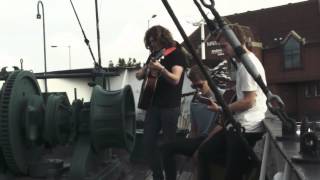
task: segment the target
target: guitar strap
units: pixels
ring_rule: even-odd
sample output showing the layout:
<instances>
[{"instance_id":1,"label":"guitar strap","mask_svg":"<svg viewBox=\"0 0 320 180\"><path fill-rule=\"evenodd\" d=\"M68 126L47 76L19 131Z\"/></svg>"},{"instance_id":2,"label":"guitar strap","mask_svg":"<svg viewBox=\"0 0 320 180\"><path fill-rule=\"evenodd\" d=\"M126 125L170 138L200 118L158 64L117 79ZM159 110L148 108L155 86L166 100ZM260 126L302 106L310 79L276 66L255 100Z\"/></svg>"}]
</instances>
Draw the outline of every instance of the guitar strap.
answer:
<instances>
[{"instance_id":1,"label":"guitar strap","mask_svg":"<svg viewBox=\"0 0 320 180\"><path fill-rule=\"evenodd\" d=\"M164 56L168 56L170 54L177 49L175 48L177 47L172 47L165 49L165 50L163 54Z\"/></svg>"},{"instance_id":2,"label":"guitar strap","mask_svg":"<svg viewBox=\"0 0 320 180\"><path fill-rule=\"evenodd\" d=\"M162 49L159 51L152 53L148 58L146 64L148 64L153 57L159 56L158 54L162 55L160 57L164 56L164 57L169 55L170 54L177 49L175 48L177 47L169 47L171 48Z\"/></svg>"}]
</instances>

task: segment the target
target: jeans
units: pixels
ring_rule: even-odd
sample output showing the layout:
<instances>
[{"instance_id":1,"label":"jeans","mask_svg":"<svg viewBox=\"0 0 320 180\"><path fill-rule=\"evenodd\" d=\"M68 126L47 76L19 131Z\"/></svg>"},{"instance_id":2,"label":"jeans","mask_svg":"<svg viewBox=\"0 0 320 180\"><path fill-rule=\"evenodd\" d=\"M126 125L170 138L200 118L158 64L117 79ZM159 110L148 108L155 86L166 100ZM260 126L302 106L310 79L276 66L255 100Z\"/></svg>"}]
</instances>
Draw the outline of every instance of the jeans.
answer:
<instances>
[{"instance_id":1,"label":"jeans","mask_svg":"<svg viewBox=\"0 0 320 180\"><path fill-rule=\"evenodd\" d=\"M201 136L199 137L187 139L183 139L166 143L161 146L161 149L163 157L163 163L165 172L166 180L176 180L176 163L174 157L175 155L179 154L191 157L198 148L199 146L206 137L207 136Z\"/></svg>"},{"instance_id":2,"label":"jeans","mask_svg":"<svg viewBox=\"0 0 320 180\"><path fill-rule=\"evenodd\" d=\"M163 143L175 140L177 127L177 123L180 111L180 107L174 108L164 108L152 107L147 110L144 126L144 143L146 159L149 166L153 174L154 180L163 180L163 175L162 171L163 171L161 160L161 154L159 150L159 133L162 129L163 137Z\"/></svg>"},{"instance_id":3,"label":"jeans","mask_svg":"<svg viewBox=\"0 0 320 180\"><path fill-rule=\"evenodd\" d=\"M240 137L236 132L223 130L216 134L209 140L199 148L198 161L199 162L198 169L199 180L210 180L210 163L221 165L225 168L225 180L242 180L243 174L247 171L250 164L250 160L248 152L245 146ZM262 137L263 133L245 133L244 136L247 140L250 146L253 147L256 141Z\"/></svg>"}]
</instances>

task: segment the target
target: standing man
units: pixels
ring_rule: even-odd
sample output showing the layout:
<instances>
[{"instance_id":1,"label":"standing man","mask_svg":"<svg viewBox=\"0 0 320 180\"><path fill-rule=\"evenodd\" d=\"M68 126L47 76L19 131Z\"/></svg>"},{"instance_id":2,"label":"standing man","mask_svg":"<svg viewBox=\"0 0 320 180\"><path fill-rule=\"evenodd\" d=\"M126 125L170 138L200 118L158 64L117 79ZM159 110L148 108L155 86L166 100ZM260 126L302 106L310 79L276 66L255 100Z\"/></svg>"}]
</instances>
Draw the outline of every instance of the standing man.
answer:
<instances>
[{"instance_id":1,"label":"standing man","mask_svg":"<svg viewBox=\"0 0 320 180\"><path fill-rule=\"evenodd\" d=\"M199 180L209 180L210 171L209 166L211 163L220 164L225 167L225 180L241 180L243 175L248 168L249 164L249 155L243 143L237 133L227 127L217 125L209 134L208 136L200 146L199 150L194 155L197 159L199 163ZM263 134L263 130L262 121L265 117L265 113L267 110L266 101L266 97L259 86L247 71L240 59L237 59L236 84L236 88L237 100L227 106L234 114L234 119L242 125L246 131L243 134L252 148L255 145L256 141L260 139ZM265 72L263 67L260 61L253 53L248 50L247 45L252 39L252 37L248 37L241 26L237 24L231 24L230 27L240 41L243 49L248 53L250 60L261 76L265 84L266 83ZM217 35L217 40L221 45L226 56L232 57L236 57L234 50L222 33ZM212 101L211 105L207 107L214 112L222 112L221 106L219 106L216 102Z\"/></svg>"},{"instance_id":2,"label":"standing man","mask_svg":"<svg viewBox=\"0 0 320 180\"><path fill-rule=\"evenodd\" d=\"M163 141L168 142L174 140L176 135L177 123L180 112L181 95L184 76L184 71L186 64L185 54L183 54L181 47L172 37L171 33L166 28L159 26L154 26L147 30L145 34L144 41L146 48L150 50L151 54L148 59L154 60L152 57L161 50L174 49L162 59L148 62L145 66L136 73L136 78L140 80L144 79L149 70L153 73L158 73L158 78L153 96L153 100L151 104L147 109L144 124L144 138L145 152L148 164L152 171L154 180L163 180L164 178L162 171L161 158L158 147L159 133L161 129L163 133Z\"/></svg>"}]
</instances>

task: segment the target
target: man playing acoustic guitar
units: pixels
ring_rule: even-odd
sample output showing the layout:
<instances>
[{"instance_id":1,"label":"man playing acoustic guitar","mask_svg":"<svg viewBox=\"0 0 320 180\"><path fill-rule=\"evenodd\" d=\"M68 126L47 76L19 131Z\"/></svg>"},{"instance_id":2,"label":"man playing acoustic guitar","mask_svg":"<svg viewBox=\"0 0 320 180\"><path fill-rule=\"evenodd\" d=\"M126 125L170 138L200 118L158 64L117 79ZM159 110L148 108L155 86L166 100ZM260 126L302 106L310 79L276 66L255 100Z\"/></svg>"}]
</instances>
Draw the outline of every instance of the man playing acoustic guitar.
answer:
<instances>
[{"instance_id":1,"label":"man playing acoustic guitar","mask_svg":"<svg viewBox=\"0 0 320 180\"><path fill-rule=\"evenodd\" d=\"M144 101L139 100L140 107L145 107L146 113L144 124L144 137L145 153L148 164L152 171L154 180L164 180L162 170L160 152L159 153L158 144L159 133L161 129L163 133L163 141L168 142L174 140L176 135L177 123L180 111L180 105L182 88L184 76L184 70L186 66L186 58L181 47L177 42L173 40L171 33L164 27L158 25L152 27L146 31L144 41L146 48L150 50L151 54L145 66L136 73L136 78L139 80L146 79L151 75L157 74L157 80L155 81L154 92L152 97L145 97L153 100L150 105L140 105ZM163 52L162 57L164 57L159 59L153 58L161 51ZM143 93L140 96L140 100L144 95ZM141 89L142 92L147 90Z\"/></svg>"}]
</instances>

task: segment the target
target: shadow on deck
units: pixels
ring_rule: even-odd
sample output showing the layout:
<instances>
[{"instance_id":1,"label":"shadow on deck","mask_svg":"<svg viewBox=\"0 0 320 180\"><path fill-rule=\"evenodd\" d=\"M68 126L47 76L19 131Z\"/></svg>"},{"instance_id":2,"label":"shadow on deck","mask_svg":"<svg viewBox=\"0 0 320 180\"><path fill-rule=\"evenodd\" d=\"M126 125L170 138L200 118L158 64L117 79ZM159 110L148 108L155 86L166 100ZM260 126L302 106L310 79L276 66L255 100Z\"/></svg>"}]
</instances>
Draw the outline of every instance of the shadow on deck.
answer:
<instances>
[{"instance_id":1,"label":"shadow on deck","mask_svg":"<svg viewBox=\"0 0 320 180\"><path fill-rule=\"evenodd\" d=\"M123 168L123 173L119 180L152 180L152 174L148 167L146 163L142 161L133 161L135 162L130 161L130 157L128 156L130 155L125 152L119 151L115 153L117 157L120 157L120 162L121 160ZM187 159L181 156L182 157L178 156L180 157L177 157L177 170L178 168L177 176L177 180L193 180L192 163Z\"/></svg>"}]
</instances>

